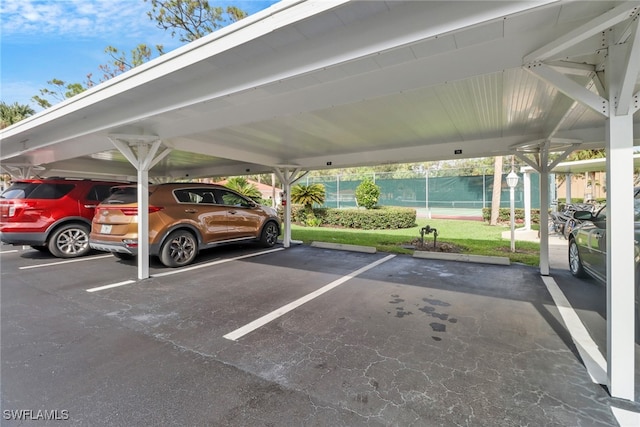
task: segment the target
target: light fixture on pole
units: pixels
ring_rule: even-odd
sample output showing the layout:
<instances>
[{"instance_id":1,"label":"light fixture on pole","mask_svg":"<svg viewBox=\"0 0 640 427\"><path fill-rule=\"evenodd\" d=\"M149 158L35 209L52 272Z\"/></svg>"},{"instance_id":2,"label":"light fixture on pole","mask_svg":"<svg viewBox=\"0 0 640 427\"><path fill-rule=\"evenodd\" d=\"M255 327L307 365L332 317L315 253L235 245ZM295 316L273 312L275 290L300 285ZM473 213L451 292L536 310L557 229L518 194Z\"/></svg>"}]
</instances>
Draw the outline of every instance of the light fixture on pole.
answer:
<instances>
[{"instance_id":1,"label":"light fixture on pole","mask_svg":"<svg viewBox=\"0 0 640 427\"><path fill-rule=\"evenodd\" d=\"M507 184L510 190L510 215L511 237L511 252L515 252L515 218L514 195L514 190L518 183L519 177L514 171L512 165L512 169L506 178Z\"/></svg>"}]
</instances>

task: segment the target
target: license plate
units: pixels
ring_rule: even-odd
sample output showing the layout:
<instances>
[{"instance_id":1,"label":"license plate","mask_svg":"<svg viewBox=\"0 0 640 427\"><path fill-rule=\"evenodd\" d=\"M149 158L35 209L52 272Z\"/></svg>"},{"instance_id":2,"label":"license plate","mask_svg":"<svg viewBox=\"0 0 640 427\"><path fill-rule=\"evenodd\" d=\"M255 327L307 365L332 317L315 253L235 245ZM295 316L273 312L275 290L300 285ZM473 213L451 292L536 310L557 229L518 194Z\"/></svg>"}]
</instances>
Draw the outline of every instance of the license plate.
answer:
<instances>
[{"instance_id":1,"label":"license plate","mask_svg":"<svg viewBox=\"0 0 640 427\"><path fill-rule=\"evenodd\" d=\"M112 225L107 224L103 224L102 226L101 224L101 231L100 229L101 234L109 234L111 233Z\"/></svg>"}]
</instances>

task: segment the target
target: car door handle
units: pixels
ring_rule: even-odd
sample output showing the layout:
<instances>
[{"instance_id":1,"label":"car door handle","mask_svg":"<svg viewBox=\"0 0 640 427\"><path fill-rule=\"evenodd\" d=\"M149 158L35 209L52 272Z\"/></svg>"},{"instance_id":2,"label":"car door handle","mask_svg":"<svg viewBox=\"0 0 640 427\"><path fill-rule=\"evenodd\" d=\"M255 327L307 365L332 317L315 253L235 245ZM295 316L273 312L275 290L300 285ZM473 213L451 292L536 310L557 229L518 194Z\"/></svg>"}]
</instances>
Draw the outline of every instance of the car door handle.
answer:
<instances>
[{"instance_id":1,"label":"car door handle","mask_svg":"<svg viewBox=\"0 0 640 427\"><path fill-rule=\"evenodd\" d=\"M98 207L97 206L97 204L85 204L84 207L85 208L89 209L94 208Z\"/></svg>"},{"instance_id":2,"label":"car door handle","mask_svg":"<svg viewBox=\"0 0 640 427\"><path fill-rule=\"evenodd\" d=\"M185 209L185 212L188 213L196 213L199 211L196 209Z\"/></svg>"},{"instance_id":3,"label":"car door handle","mask_svg":"<svg viewBox=\"0 0 640 427\"><path fill-rule=\"evenodd\" d=\"M229 214L235 215L237 212L238 211L228 211Z\"/></svg>"}]
</instances>

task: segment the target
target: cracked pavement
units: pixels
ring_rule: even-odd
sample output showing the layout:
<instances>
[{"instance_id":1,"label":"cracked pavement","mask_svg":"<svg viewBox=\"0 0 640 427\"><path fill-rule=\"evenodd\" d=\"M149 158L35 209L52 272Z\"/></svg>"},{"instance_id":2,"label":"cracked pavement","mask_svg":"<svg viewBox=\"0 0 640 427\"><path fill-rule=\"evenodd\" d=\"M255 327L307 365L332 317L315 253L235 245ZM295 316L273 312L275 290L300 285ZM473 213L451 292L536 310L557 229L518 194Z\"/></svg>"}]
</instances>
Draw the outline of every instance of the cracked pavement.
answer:
<instances>
[{"instance_id":1,"label":"cracked pavement","mask_svg":"<svg viewBox=\"0 0 640 427\"><path fill-rule=\"evenodd\" d=\"M603 387L592 383L535 268L515 265L504 267L395 257L233 342L222 336L384 256L342 252L298 246L285 251L87 294L86 289L135 277L135 265L109 258L78 264L20 271L17 266L52 260L32 250L3 256L1 298L2 409L68 410L70 417L63 425L143 425L468 426L616 426L611 410L611 399ZM590 307L585 291L598 299L603 290L593 285L582 287L570 276L558 275L568 288L581 289L580 305L600 341L599 306ZM241 255L258 249L250 246L208 252L202 260ZM28 422L3 421L3 425L33 425ZM637 411L637 404L628 402L626 406ZM163 268L152 263L152 273Z\"/></svg>"}]
</instances>

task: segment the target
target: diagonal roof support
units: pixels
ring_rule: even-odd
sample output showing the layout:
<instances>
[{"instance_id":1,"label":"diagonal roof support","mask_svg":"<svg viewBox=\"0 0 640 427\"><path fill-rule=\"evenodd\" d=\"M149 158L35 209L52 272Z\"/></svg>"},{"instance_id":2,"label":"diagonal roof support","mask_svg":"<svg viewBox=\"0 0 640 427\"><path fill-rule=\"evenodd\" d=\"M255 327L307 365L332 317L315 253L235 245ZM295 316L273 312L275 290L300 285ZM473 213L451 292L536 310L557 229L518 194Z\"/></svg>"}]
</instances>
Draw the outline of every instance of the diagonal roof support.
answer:
<instances>
[{"instance_id":1,"label":"diagonal roof support","mask_svg":"<svg viewBox=\"0 0 640 427\"><path fill-rule=\"evenodd\" d=\"M607 117L609 113L609 102L597 94L592 92L583 86L577 83L568 77L548 66L539 62L535 64L526 66L523 68L544 81L554 86L563 93L573 99L582 103L593 110Z\"/></svg>"},{"instance_id":2,"label":"diagonal roof support","mask_svg":"<svg viewBox=\"0 0 640 427\"><path fill-rule=\"evenodd\" d=\"M628 1L612 9L600 16L584 24L524 57L524 64L538 61L544 61L572 46L627 19L636 12L636 8L640 7L640 1Z\"/></svg>"},{"instance_id":3,"label":"diagonal roof support","mask_svg":"<svg viewBox=\"0 0 640 427\"><path fill-rule=\"evenodd\" d=\"M638 31L638 21L636 18L632 31L631 36L626 44L628 44L628 49L624 59L624 63L621 68L623 74L621 77L621 84L616 110L616 115L625 115L630 111L634 88L640 71L640 31Z\"/></svg>"}]
</instances>

